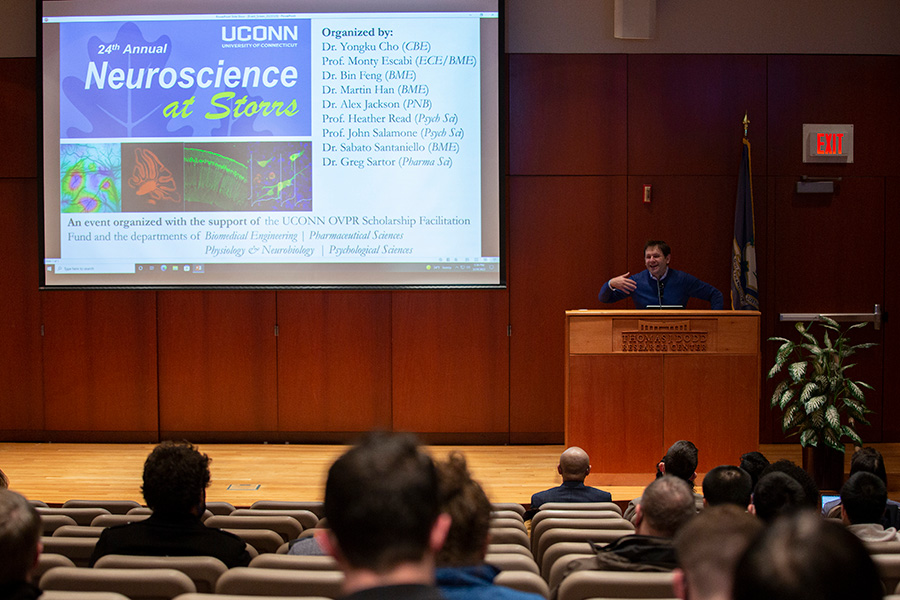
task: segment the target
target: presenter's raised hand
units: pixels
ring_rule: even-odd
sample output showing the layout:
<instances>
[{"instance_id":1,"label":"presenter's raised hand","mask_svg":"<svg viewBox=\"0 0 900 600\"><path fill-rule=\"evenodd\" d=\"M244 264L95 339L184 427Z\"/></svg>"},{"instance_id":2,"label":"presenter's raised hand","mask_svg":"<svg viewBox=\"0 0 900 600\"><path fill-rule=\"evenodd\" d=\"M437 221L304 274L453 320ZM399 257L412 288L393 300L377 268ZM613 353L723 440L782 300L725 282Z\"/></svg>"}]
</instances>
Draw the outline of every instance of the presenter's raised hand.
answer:
<instances>
[{"instance_id":1,"label":"presenter's raised hand","mask_svg":"<svg viewBox=\"0 0 900 600\"><path fill-rule=\"evenodd\" d=\"M637 285L634 281L629 278L631 272L626 272L625 274L612 278L609 282L609 286L614 289L622 292L626 294L630 294L636 289Z\"/></svg>"}]
</instances>

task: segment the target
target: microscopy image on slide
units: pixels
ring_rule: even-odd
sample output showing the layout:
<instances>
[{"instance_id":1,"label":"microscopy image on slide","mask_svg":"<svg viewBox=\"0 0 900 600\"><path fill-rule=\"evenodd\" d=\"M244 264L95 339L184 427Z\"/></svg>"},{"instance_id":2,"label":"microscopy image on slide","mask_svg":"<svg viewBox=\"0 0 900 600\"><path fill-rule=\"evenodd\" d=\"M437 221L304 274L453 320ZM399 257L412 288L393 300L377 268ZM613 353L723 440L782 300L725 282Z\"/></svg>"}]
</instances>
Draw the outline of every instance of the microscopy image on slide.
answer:
<instances>
[{"instance_id":1,"label":"microscopy image on slide","mask_svg":"<svg viewBox=\"0 0 900 600\"><path fill-rule=\"evenodd\" d=\"M122 168L124 176L124 183L122 191L122 204L123 212L184 211L183 193L183 143L124 143L122 147Z\"/></svg>"},{"instance_id":2,"label":"microscopy image on slide","mask_svg":"<svg viewBox=\"0 0 900 600\"><path fill-rule=\"evenodd\" d=\"M99 143L97 144L61 144L60 149L60 210L64 213L97 212L121 212L121 164L120 143Z\"/></svg>"},{"instance_id":3,"label":"microscopy image on slide","mask_svg":"<svg viewBox=\"0 0 900 600\"><path fill-rule=\"evenodd\" d=\"M193 211L225 210L230 211L312 211L311 142L252 142L247 143L203 143L186 146L184 156L185 192L186 209Z\"/></svg>"}]
</instances>

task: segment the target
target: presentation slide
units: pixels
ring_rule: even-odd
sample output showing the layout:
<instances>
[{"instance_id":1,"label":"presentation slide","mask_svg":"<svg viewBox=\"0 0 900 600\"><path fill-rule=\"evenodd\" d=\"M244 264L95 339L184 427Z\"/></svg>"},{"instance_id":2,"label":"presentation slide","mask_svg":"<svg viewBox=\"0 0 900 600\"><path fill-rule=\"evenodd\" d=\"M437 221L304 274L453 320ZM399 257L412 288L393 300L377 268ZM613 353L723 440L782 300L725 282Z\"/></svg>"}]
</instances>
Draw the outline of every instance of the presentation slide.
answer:
<instances>
[{"instance_id":1,"label":"presentation slide","mask_svg":"<svg viewBox=\"0 0 900 600\"><path fill-rule=\"evenodd\" d=\"M502 286L499 86L500 28L498 0L376 2L232 1L73 0L43 2L41 21L43 128L44 287L310 286L315 287Z\"/></svg>"}]
</instances>

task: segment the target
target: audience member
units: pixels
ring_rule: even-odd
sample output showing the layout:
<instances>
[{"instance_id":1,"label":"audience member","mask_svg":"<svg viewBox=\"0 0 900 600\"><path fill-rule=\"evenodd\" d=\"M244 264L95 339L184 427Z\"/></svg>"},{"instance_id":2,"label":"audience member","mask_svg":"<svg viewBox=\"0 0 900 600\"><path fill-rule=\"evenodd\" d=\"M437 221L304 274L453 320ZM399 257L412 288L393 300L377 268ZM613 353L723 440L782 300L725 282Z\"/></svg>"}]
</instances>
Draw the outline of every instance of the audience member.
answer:
<instances>
[{"instance_id":1,"label":"audience member","mask_svg":"<svg viewBox=\"0 0 900 600\"><path fill-rule=\"evenodd\" d=\"M862 540L870 542L900 541L900 535L895 528L885 528L881 523L887 502L887 490L883 481L876 474L860 471L850 477L841 490L841 517L848 530Z\"/></svg>"},{"instance_id":2,"label":"audience member","mask_svg":"<svg viewBox=\"0 0 900 600\"><path fill-rule=\"evenodd\" d=\"M437 467L442 511L450 516L451 524L446 540L437 558L436 582L444 596L449 600L542 600L542 596L522 592L492 584L500 569L484 562L488 542L492 506L481 486L471 478L465 458L461 453L451 452L446 461L437 461Z\"/></svg>"},{"instance_id":3,"label":"audience member","mask_svg":"<svg viewBox=\"0 0 900 600\"><path fill-rule=\"evenodd\" d=\"M8 489L9 482L8 478L2 470L0 470L0 489Z\"/></svg>"},{"instance_id":4,"label":"audience member","mask_svg":"<svg viewBox=\"0 0 900 600\"><path fill-rule=\"evenodd\" d=\"M777 516L795 511L807 506L803 489L797 481L785 473L779 471L775 471L762 476L757 484L752 497L753 501L749 510L766 523L771 523Z\"/></svg>"},{"instance_id":5,"label":"audience member","mask_svg":"<svg viewBox=\"0 0 900 600\"><path fill-rule=\"evenodd\" d=\"M664 474L645 488L642 502L636 506L635 533L624 536L616 541L601 547L595 547L596 556L572 560L567 567L564 578L573 572L586 570L635 571L668 572L677 566L673 540L674 535L697 514L693 492L689 484L679 477ZM558 591L558 585L551 594L555 597Z\"/></svg>"},{"instance_id":6,"label":"audience member","mask_svg":"<svg viewBox=\"0 0 900 600\"><path fill-rule=\"evenodd\" d=\"M873 447L863 447L856 450L852 456L849 475L851 476L860 471L872 473L879 477L887 488L888 484L886 468L881 453ZM885 528L900 528L900 503L888 498L885 512L880 521ZM841 505L840 499L836 499L823 505L822 512L828 517L832 510Z\"/></svg>"},{"instance_id":7,"label":"audience member","mask_svg":"<svg viewBox=\"0 0 900 600\"><path fill-rule=\"evenodd\" d=\"M697 475L698 457L699 453L697 448L691 441L681 440L674 443L668 450L663 458L657 465L656 477L658 478L668 474L678 477L687 482L692 488ZM624 512L623 516L634 523L636 515L636 507L641 501L641 496L630 501ZM701 510L704 506L702 494L694 492L695 503L697 511Z\"/></svg>"},{"instance_id":8,"label":"audience member","mask_svg":"<svg viewBox=\"0 0 900 600\"><path fill-rule=\"evenodd\" d=\"M441 594L434 584L435 560L450 527L450 516L440 513L438 482L435 466L430 457L420 450L414 437L409 434L370 433L333 463L326 480L324 508L329 528L317 534L320 545L335 558L345 575L344 592L347 599L441 599Z\"/></svg>"},{"instance_id":9,"label":"audience member","mask_svg":"<svg viewBox=\"0 0 900 600\"><path fill-rule=\"evenodd\" d=\"M763 528L761 521L736 504L726 503L721 505L708 507L679 530L674 539L674 545L679 567L674 570L674 588L677 596L683 600L731 600L734 570L739 559L753 540L759 535Z\"/></svg>"},{"instance_id":10,"label":"audience member","mask_svg":"<svg viewBox=\"0 0 900 600\"><path fill-rule=\"evenodd\" d=\"M142 492L148 507L154 511L147 519L105 529L101 534L91 558L91 566L101 557L108 554L167 556L212 556L218 558L229 567L248 565L251 558L242 539L228 532L206 527L200 519L205 510L205 490L210 481L209 456L200 453L191 443L166 441L159 444L149 455L144 464Z\"/></svg>"},{"instance_id":11,"label":"audience member","mask_svg":"<svg viewBox=\"0 0 900 600\"><path fill-rule=\"evenodd\" d=\"M801 467L786 458L773 463L763 470L761 477L772 472L781 472L789 476L799 483L804 493L803 501L807 507L817 510L821 510L821 498L820 491L809 473Z\"/></svg>"},{"instance_id":12,"label":"audience member","mask_svg":"<svg viewBox=\"0 0 900 600\"><path fill-rule=\"evenodd\" d=\"M31 600L41 596L41 590L31 583L31 578L41 550L41 523L39 515L24 497L7 489L0 489L0 598L7 600Z\"/></svg>"},{"instance_id":13,"label":"audience member","mask_svg":"<svg viewBox=\"0 0 900 600\"><path fill-rule=\"evenodd\" d=\"M839 524L822 518L818 512L805 510L777 519L748 549L738 563L733 588L735 600L872 600L883 598L882 586L876 567L861 541Z\"/></svg>"},{"instance_id":14,"label":"audience member","mask_svg":"<svg viewBox=\"0 0 900 600\"><path fill-rule=\"evenodd\" d=\"M753 488L751 476L741 468L733 466L723 465L710 470L705 476L702 483L702 487L705 506L715 506L725 504L731 504L736 505L745 510L750 506Z\"/></svg>"},{"instance_id":15,"label":"audience member","mask_svg":"<svg viewBox=\"0 0 900 600\"><path fill-rule=\"evenodd\" d=\"M742 455L739 466L747 472L751 476L753 488L755 487L758 480L764 469L769 466L770 462L763 454L757 451L752 451Z\"/></svg>"},{"instance_id":16,"label":"audience member","mask_svg":"<svg viewBox=\"0 0 900 600\"><path fill-rule=\"evenodd\" d=\"M558 473L562 476L562 482L560 486L532 494L530 510L524 515L526 520L531 519L543 504L550 502L612 502L611 493L595 488L583 484L591 469L589 455L581 448L574 446L567 449L561 454L557 468Z\"/></svg>"}]
</instances>

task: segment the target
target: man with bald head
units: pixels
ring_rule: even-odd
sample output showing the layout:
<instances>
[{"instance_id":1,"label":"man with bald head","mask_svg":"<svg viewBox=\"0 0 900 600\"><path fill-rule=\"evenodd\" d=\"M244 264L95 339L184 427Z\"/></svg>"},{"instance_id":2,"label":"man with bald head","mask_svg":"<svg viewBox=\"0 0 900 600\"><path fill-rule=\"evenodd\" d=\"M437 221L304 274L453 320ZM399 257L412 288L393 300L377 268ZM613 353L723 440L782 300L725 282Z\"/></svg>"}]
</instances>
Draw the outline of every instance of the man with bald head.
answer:
<instances>
[{"instance_id":1,"label":"man with bald head","mask_svg":"<svg viewBox=\"0 0 900 600\"><path fill-rule=\"evenodd\" d=\"M612 502L611 493L584 485L585 479L590 472L591 466L589 456L582 448L574 446L565 450L561 455L557 469L562 478L562 485L536 493L531 498L531 509L525 515L526 520L531 518L543 504L550 502Z\"/></svg>"}]
</instances>

